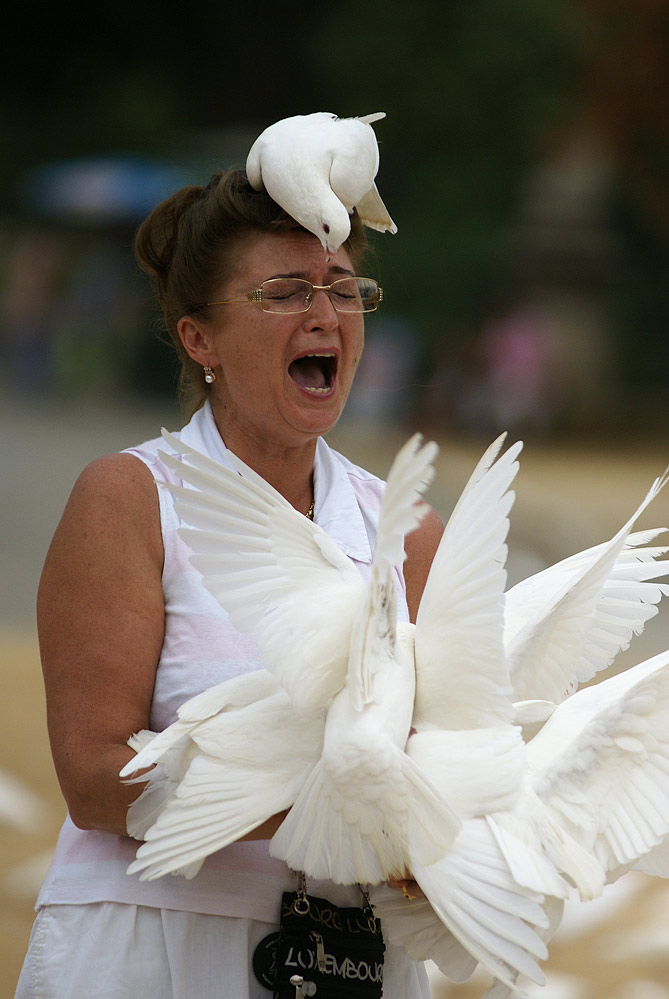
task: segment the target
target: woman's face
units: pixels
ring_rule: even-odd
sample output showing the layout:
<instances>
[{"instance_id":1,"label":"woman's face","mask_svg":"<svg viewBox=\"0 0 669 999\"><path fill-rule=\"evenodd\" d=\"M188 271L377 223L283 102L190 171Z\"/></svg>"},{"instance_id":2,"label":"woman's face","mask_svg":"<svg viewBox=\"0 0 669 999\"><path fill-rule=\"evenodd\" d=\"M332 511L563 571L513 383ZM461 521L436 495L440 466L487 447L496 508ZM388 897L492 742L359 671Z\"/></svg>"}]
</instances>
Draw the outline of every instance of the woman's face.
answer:
<instances>
[{"instance_id":1,"label":"woman's face","mask_svg":"<svg viewBox=\"0 0 669 999\"><path fill-rule=\"evenodd\" d=\"M362 313L336 313L326 292L316 292L309 312L294 314L265 313L257 303L242 302L213 307L211 366L216 374L212 400L220 428L229 444L240 432L247 440L293 447L332 429L343 410L363 348L364 326ZM298 232L256 235L242 245L236 274L217 290L215 301L243 296L267 279L287 276L305 278L315 285L328 285L338 278L355 274L346 250L342 249L327 263L320 242L310 234Z\"/></svg>"}]
</instances>

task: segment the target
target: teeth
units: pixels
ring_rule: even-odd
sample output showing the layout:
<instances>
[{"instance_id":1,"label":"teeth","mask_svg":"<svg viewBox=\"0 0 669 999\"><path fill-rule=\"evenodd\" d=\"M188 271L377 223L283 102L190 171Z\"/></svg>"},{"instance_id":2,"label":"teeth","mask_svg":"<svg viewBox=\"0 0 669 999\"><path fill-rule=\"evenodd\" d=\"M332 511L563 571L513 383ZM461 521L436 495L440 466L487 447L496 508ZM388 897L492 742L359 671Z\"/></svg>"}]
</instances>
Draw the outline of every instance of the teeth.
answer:
<instances>
[{"instance_id":1,"label":"teeth","mask_svg":"<svg viewBox=\"0 0 669 999\"><path fill-rule=\"evenodd\" d=\"M310 392L314 394L323 394L329 391L329 387L320 388L304 386L305 390Z\"/></svg>"}]
</instances>

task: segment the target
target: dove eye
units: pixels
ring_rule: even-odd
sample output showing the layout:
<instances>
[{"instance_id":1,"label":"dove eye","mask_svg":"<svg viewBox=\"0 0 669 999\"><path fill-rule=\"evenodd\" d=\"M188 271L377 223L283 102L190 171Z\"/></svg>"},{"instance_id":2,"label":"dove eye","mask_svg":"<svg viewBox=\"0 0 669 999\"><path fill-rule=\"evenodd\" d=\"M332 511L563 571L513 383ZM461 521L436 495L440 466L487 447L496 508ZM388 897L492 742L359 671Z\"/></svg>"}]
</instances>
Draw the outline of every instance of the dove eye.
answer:
<instances>
[{"instance_id":1,"label":"dove eye","mask_svg":"<svg viewBox=\"0 0 669 999\"><path fill-rule=\"evenodd\" d=\"M323 224L323 232L324 230L325 234L329 234L330 232L330 226L327 224Z\"/></svg>"}]
</instances>

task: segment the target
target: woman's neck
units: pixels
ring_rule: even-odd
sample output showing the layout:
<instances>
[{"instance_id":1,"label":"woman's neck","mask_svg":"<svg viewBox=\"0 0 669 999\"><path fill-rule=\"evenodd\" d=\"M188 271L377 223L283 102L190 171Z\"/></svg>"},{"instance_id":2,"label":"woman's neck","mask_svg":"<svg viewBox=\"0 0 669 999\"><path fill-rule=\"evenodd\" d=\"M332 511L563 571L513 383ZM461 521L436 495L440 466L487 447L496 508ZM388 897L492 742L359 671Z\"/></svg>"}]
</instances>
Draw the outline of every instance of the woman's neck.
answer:
<instances>
[{"instance_id":1,"label":"woman's neck","mask_svg":"<svg viewBox=\"0 0 669 999\"><path fill-rule=\"evenodd\" d=\"M313 499L313 468L317 443L316 437L306 439L303 443L287 444L265 437L240 432L236 427L227 427L223 421L219 422L214 409L216 425L227 448L248 465L279 492L292 505L303 514L308 512Z\"/></svg>"}]
</instances>

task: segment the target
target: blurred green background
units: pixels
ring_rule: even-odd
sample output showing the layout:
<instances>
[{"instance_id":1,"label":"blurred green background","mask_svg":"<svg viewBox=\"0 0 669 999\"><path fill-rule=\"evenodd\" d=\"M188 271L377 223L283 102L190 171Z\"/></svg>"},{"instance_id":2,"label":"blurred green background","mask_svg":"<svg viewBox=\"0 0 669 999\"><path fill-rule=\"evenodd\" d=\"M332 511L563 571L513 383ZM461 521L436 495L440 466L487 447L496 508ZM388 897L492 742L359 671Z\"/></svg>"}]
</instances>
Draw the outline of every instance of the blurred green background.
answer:
<instances>
[{"instance_id":1,"label":"blurred green background","mask_svg":"<svg viewBox=\"0 0 669 999\"><path fill-rule=\"evenodd\" d=\"M351 406L352 414L472 435L506 429L527 436L662 434L669 403L668 362L669 278L669 8L665 0L416 0L411 4L342 0L334 9L274 4L234 5L200 0L184 11L150 3L92 3L18 8L5 35L0 100L4 156L0 157L0 349L5 386L25 397L112 393L170 395L174 386L171 356L158 340L149 292L135 271L130 248L135 225L157 200L185 182L205 182L214 168L243 164L250 144L264 127L283 116L320 110L351 116L382 110L388 117L374 126L382 151L378 187L400 231L373 239L372 272L382 280L387 301L369 329L369 350Z\"/></svg>"}]
</instances>

